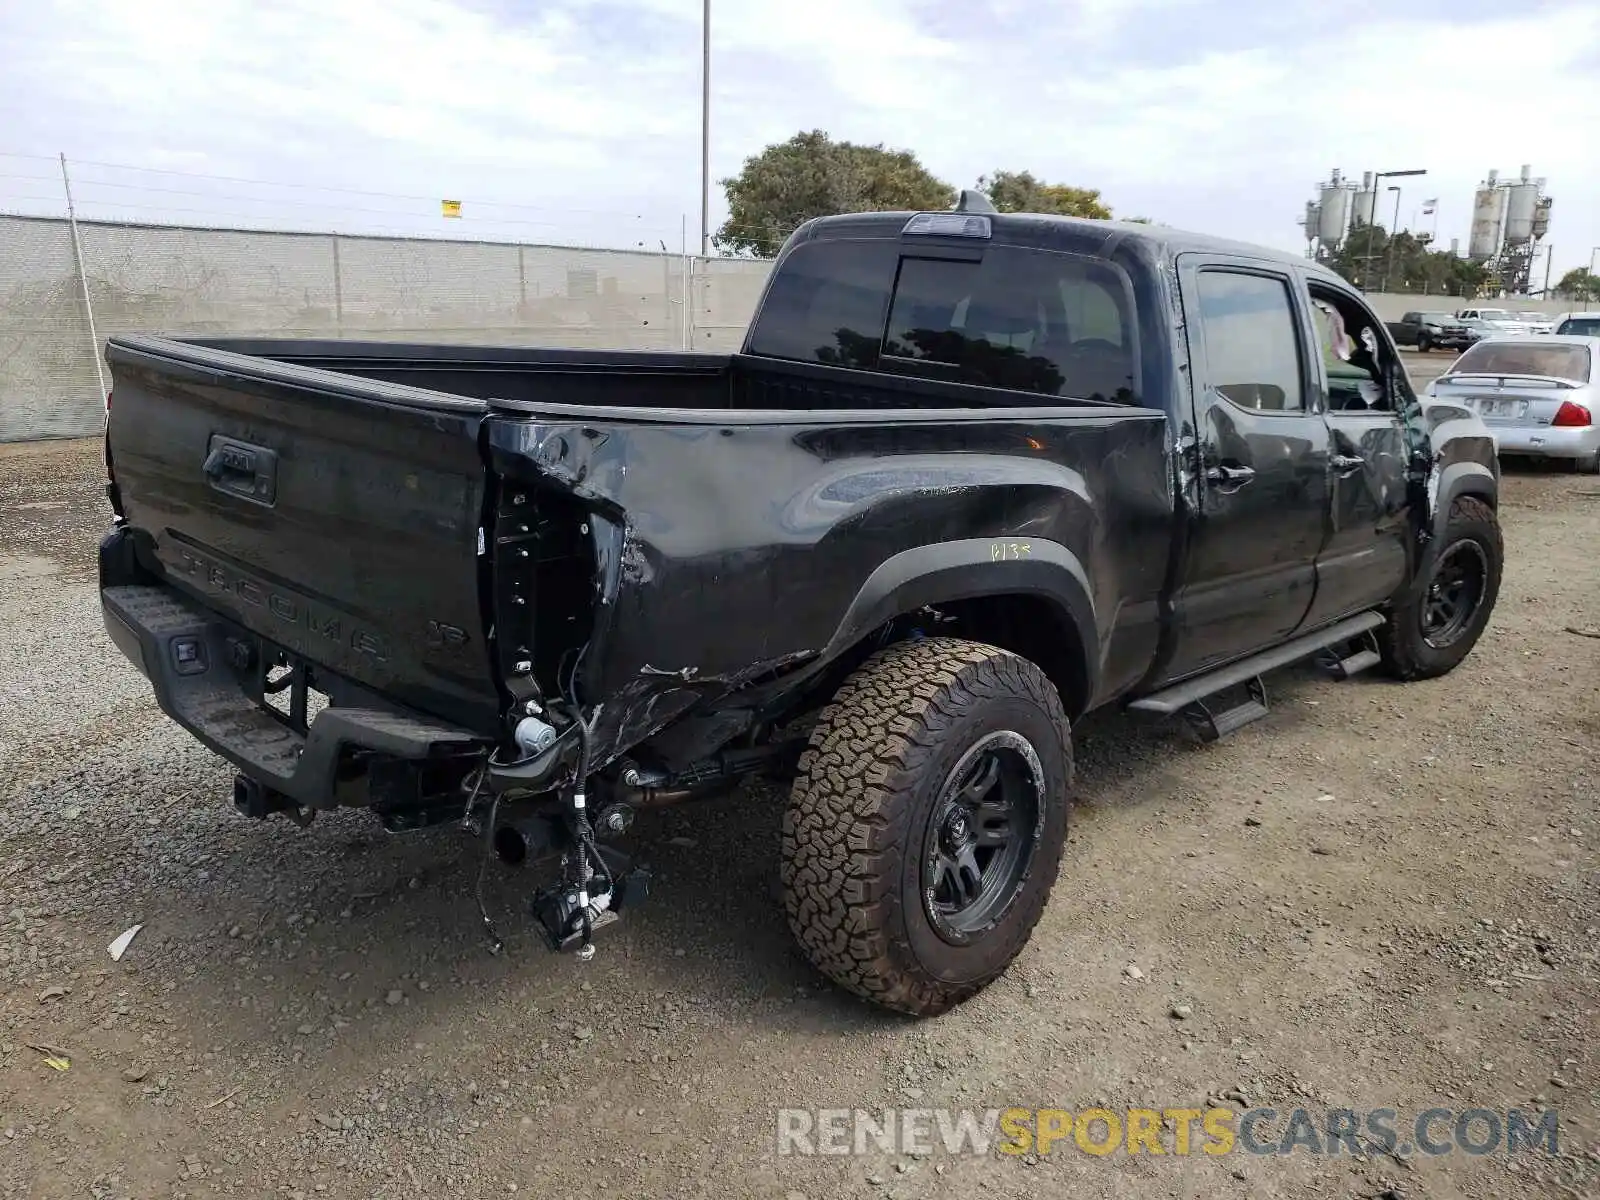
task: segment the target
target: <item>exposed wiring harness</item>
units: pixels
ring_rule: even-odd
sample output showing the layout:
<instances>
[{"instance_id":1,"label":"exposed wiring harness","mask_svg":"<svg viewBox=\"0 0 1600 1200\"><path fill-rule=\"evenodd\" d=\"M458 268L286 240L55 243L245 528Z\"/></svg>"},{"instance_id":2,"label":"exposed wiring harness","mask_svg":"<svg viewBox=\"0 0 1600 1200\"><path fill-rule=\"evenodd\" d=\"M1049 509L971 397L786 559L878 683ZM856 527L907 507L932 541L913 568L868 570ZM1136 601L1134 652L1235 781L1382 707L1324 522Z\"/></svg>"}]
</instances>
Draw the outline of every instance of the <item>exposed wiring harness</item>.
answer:
<instances>
[{"instance_id":1,"label":"exposed wiring harness","mask_svg":"<svg viewBox=\"0 0 1600 1200\"><path fill-rule=\"evenodd\" d=\"M496 794L491 803L488 818L484 825L484 846L476 877L474 893L479 915L490 943L490 954L498 955L505 944L488 912L484 894L484 882L488 862L493 853L493 840L500 797ZM462 816L463 826L469 828L473 810L488 772L488 766L486 762L475 773L474 778Z\"/></svg>"}]
</instances>

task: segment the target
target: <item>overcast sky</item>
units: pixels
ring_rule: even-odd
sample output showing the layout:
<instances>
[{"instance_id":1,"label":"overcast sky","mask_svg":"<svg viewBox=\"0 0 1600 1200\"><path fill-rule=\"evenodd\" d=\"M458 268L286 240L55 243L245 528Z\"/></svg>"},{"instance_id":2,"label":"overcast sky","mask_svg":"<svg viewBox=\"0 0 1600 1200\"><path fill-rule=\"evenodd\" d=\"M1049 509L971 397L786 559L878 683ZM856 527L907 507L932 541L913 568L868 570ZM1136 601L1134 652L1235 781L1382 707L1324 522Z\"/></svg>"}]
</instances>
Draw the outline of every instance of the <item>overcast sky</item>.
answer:
<instances>
[{"instance_id":1,"label":"overcast sky","mask_svg":"<svg viewBox=\"0 0 1600 1200\"><path fill-rule=\"evenodd\" d=\"M1473 187L1490 167L1512 174L1525 162L1549 182L1555 274L1586 262L1600 235L1600 6L1593 0L1353 0L1332 4L1252 0L713 0L712 178L734 173L747 156L804 128L914 150L936 174L963 186L993 168L1028 169L1049 180L1099 188L1117 213L1303 250L1297 217L1328 170L1427 168L1426 179L1402 181L1401 224L1437 196L1440 244L1467 234ZM38 0L0 3L0 151L41 157L0 157L0 210L58 211L56 152L67 153L84 214L188 222L439 233L678 249L686 217L691 247L697 239L700 156L700 0ZM441 198L463 199L463 220L443 221ZM168 170L164 176L94 163Z\"/></svg>"}]
</instances>

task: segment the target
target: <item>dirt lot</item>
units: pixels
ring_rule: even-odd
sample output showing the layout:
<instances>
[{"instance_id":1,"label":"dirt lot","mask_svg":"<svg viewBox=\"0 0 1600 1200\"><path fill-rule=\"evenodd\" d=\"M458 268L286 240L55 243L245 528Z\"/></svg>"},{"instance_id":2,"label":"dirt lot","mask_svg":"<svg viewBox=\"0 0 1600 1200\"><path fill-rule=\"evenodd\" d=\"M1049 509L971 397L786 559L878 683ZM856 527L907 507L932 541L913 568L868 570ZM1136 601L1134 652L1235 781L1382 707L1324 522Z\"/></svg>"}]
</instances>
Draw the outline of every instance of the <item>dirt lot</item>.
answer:
<instances>
[{"instance_id":1,"label":"dirt lot","mask_svg":"<svg viewBox=\"0 0 1600 1200\"><path fill-rule=\"evenodd\" d=\"M919 1024L878 1014L821 983L793 949L774 897L779 795L768 791L642 818L638 841L661 873L657 894L583 965L543 951L520 904L528 880L496 864L487 891L509 941L504 956L487 955L471 899L476 849L454 830L395 838L353 812L299 829L237 818L228 802L230 771L164 718L99 628L91 550L105 523L97 444L0 448L0 1192L33 1197L776 1196L990 1196L1515 1197L1600 1195L1600 818L1600 642L1566 630L1600 625L1600 482L1531 470L1508 475L1502 512L1510 559L1497 615L1475 655L1447 680L1403 687L1370 677L1337 684L1304 670L1272 678L1273 716L1208 749L1171 727L1100 713L1080 726L1079 808L1056 896L1022 959L1000 983L943 1019ZM1559 1153L1318 1156L1089 1156L1069 1144L1040 1157L778 1157L777 1107L1204 1106L1394 1109L1551 1108L1559 1112ZM106 946L136 921L144 928L119 964Z\"/></svg>"}]
</instances>

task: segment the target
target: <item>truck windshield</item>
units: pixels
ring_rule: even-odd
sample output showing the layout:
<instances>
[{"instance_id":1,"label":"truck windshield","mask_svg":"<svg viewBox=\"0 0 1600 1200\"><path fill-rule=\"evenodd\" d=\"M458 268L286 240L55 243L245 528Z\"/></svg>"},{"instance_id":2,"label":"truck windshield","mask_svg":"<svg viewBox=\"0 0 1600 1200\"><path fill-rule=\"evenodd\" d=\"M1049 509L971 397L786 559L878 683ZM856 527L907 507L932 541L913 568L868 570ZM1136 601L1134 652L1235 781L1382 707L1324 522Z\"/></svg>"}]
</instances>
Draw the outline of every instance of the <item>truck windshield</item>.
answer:
<instances>
[{"instance_id":1,"label":"truck windshield","mask_svg":"<svg viewBox=\"0 0 1600 1200\"><path fill-rule=\"evenodd\" d=\"M890 372L1072 398L1134 402L1137 355L1131 289L1122 274L1109 263L1032 248L988 246L981 261L902 255L899 241L819 242L798 247L782 264L751 332L750 349L753 354Z\"/></svg>"},{"instance_id":2,"label":"truck windshield","mask_svg":"<svg viewBox=\"0 0 1600 1200\"><path fill-rule=\"evenodd\" d=\"M1476 374L1519 376L1538 376L1583 382L1588 382L1590 369L1590 351L1583 345L1552 345L1542 340L1538 342L1520 342L1498 341L1481 342L1467 350L1451 368L1449 375Z\"/></svg>"}]
</instances>

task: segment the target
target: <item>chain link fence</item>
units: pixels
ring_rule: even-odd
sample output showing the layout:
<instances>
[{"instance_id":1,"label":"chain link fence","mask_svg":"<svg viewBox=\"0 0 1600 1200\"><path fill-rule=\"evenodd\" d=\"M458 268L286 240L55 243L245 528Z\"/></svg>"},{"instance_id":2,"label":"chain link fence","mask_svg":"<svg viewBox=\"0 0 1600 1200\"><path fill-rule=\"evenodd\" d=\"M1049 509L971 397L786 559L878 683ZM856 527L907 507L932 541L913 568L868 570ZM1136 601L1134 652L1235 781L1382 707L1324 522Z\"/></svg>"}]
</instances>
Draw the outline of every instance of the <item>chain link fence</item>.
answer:
<instances>
[{"instance_id":1,"label":"chain link fence","mask_svg":"<svg viewBox=\"0 0 1600 1200\"><path fill-rule=\"evenodd\" d=\"M123 332L401 340L586 348L728 351L737 348L771 266L766 262L493 242L237 230L79 220L81 269L68 219L0 215L0 442L98 434L105 409L96 359L106 338Z\"/></svg>"}]
</instances>

